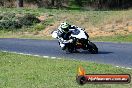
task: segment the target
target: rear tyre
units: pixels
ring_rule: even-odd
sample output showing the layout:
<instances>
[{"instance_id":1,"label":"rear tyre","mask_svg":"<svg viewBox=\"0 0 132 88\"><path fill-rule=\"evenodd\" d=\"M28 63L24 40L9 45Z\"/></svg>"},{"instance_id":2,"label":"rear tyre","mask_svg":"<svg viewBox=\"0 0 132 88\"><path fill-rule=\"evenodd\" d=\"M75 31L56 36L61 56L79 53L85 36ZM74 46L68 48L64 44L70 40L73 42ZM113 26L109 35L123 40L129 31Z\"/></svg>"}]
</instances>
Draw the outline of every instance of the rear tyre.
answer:
<instances>
[{"instance_id":1,"label":"rear tyre","mask_svg":"<svg viewBox=\"0 0 132 88\"><path fill-rule=\"evenodd\" d=\"M88 51L92 54L97 54L98 53L98 49L96 45L94 43L90 42L88 42L89 47Z\"/></svg>"}]
</instances>

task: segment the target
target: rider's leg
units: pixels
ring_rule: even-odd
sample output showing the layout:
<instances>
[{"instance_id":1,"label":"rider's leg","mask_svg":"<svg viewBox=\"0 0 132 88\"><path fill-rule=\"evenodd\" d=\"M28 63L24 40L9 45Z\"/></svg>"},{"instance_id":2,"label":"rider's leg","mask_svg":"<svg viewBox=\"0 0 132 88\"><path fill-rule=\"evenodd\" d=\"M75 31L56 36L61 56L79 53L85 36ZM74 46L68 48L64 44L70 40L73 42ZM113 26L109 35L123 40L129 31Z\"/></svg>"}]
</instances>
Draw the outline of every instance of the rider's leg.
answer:
<instances>
[{"instance_id":1,"label":"rider's leg","mask_svg":"<svg viewBox=\"0 0 132 88\"><path fill-rule=\"evenodd\" d=\"M77 50L76 41L78 40L74 39L73 42L74 40L73 44L74 48L74 52L76 53L80 52Z\"/></svg>"}]
</instances>

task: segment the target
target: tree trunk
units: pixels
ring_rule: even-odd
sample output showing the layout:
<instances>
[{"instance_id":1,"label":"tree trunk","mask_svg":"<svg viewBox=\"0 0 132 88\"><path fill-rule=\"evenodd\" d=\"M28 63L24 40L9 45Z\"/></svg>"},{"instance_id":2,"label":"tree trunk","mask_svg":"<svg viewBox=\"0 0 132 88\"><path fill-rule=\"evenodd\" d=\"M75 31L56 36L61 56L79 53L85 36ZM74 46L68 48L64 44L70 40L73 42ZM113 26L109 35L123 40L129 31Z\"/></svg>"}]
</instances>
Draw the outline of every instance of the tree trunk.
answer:
<instances>
[{"instance_id":1,"label":"tree trunk","mask_svg":"<svg viewBox=\"0 0 132 88\"><path fill-rule=\"evenodd\" d=\"M82 0L75 0L75 3L80 6L82 6Z\"/></svg>"},{"instance_id":2,"label":"tree trunk","mask_svg":"<svg viewBox=\"0 0 132 88\"><path fill-rule=\"evenodd\" d=\"M52 7L53 6L55 5L55 0L51 0Z\"/></svg>"},{"instance_id":3,"label":"tree trunk","mask_svg":"<svg viewBox=\"0 0 132 88\"><path fill-rule=\"evenodd\" d=\"M0 6L4 6L4 1L2 0L0 2Z\"/></svg>"},{"instance_id":4,"label":"tree trunk","mask_svg":"<svg viewBox=\"0 0 132 88\"><path fill-rule=\"evenodd\" d=\"M23 0L17 0L17 7L23 7Z\"/></svg>"}]
</instances>

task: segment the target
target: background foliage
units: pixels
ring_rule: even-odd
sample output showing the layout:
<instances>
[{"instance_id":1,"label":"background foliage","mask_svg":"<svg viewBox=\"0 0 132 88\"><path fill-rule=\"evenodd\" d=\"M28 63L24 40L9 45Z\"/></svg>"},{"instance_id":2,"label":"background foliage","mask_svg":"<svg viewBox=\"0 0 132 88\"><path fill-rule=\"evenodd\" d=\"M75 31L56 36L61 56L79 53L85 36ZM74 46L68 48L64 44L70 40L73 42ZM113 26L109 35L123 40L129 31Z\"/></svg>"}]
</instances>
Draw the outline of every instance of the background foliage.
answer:
<instances>
[{"instance_id":1,"label":"background foliage","mask_svg":"<svg viewBox=\"0 0 132 88\"><path fill-rule=\"evenodd\" d=\"M35 18L37 17L31 14L19 15L18 13L17 15L14 13L2 13L4 14L0 14L0 30L5 29L3 30L17 29L22 28L24 26L30 26L36 23L39 23L41 21L37 18Z\"/></svg>"},{"instance_id":2,"label":"background foliage","mask_svg":"<svg viewBox=\"0 0 132 88\"><path fill-rule=\"evenodd\" d=\"M85 8L89 7L101 9L102 8L111 8L109 9L114 8L119 8L124 9L131 8L132 6L132 1L130 0L0 0L0 6L11 7L21 6L19 7L28 6L27 7L29 6L30 7L31 4L35 6L37 7L41 7L52 8L50 7L55 8L61 8L63 7L68 8L74 5L81 7L85 7ZM25 4L27 5L22 5L24 4L27 3ZM26 6L28 5L27 4L30 4L30 5Z\"/></svg>"}]
</instances>

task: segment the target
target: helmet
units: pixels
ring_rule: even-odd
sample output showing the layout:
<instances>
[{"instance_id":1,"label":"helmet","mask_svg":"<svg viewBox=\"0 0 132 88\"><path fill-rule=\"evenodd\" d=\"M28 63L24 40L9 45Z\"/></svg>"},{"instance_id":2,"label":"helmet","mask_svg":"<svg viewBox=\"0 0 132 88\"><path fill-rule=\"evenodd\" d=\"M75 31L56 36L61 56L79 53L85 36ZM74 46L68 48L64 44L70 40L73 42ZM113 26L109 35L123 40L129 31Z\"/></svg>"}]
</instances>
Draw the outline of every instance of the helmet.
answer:
<instances>
[{"instance_id":1,"label":"helmet","mask_svg":"<svg viewBox=\"0 0 132 88\"><path fill-rule=\"evenodd\" d=\"M69 30L69 24L65 22L61 23L60 27L62 32L68 32Z\"/></svg>"}]
</instances>

